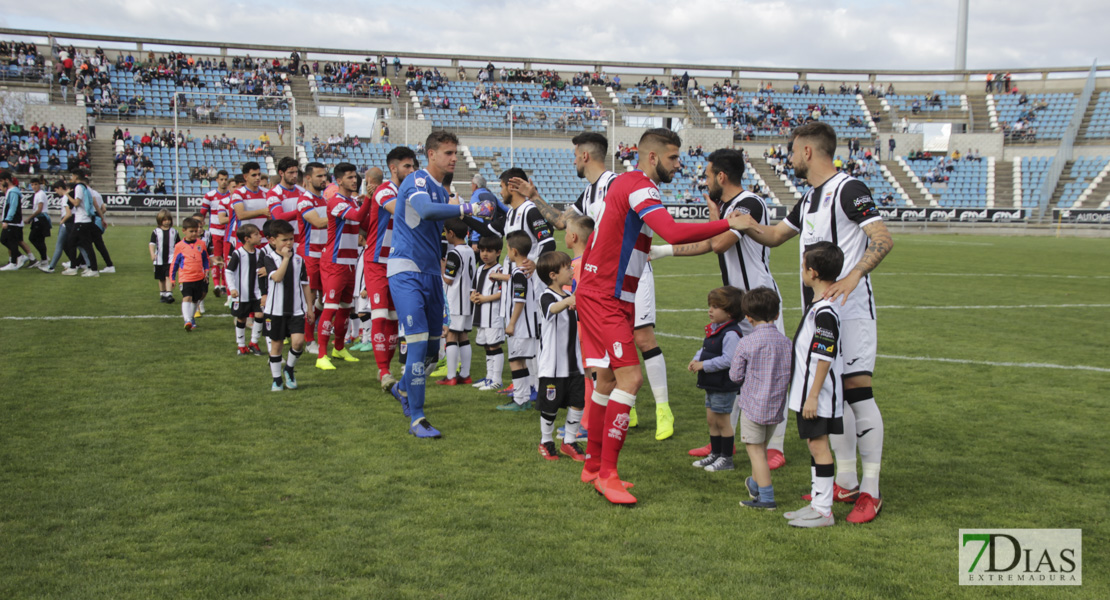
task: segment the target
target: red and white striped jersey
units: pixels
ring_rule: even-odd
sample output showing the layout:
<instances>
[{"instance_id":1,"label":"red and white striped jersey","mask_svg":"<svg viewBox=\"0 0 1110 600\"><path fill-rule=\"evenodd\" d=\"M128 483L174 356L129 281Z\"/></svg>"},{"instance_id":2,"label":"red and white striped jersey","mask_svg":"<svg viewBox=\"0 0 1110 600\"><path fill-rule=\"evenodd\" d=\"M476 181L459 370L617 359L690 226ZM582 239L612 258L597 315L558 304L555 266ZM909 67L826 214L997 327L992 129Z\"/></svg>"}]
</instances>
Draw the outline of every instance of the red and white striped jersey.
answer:
<instances>
[{"instance_id":1,"label":"red and white striped jersey","mask_svg":"<svg viewBox=\"0 0 1110 600\"><path fill-rule=\"evenodd\" d=\"M627 302L634 302L639 280L644 270L652 242L653 231L642 218L651 212L664 209L658 187L642 171L637 170L618 175L610 185L604 200L598 210L597 222L582 259L582 277L578 287L605 293Z\"/></svg>"},{"instance_id":2,"label":"red and white striped jersey","mask_svg":"<svg viewBox=\"0 0 1110 600\"><path fill-rule=\"evenodd\" d=\"M307 242L298 246L303 256L320 259L328 240L328 229L323 227L315 227L303 217L309 211L315 211L319 218L327 219L327 203L322 196L317 195L305 190L300 198L297 209L301 216L298 220L300 230Z\"/></svg>"},{"instance_id":3,"label":"red and white striped jersey","mask_svg":"<svg viewBox=\"0 0 1110 600\"><path fill-rule=\"evenodd\" d=\"M261 187L254 191L249 190L245 185L232 192L229 204L229 213L231 217L231 222L234 226L229 233L235 234L241 224L253 224L261 230L267 218L266 216L254 217L240 221L235 215L235 206L242 206L246 211L267 210L267 202L264 191ZM258 247L263 247L268 243L264 235Z\"/></svg>"},{"instance_id":4,"label":"red and white striped jersey","mask_svg":"<svg viewBox=\"0 0 1110 600\"><path fill-rule=\"evenodd\" d=\"M323 254L323 260L334 264L349 265L357 265L359 252L358 241L360 222L355 218L359 207L357 200L348 197L338 193L333 198L327 201L327 209L328 227L326 248Z\"/></svg>"},{"instance_id":5,"label":"red and white striped jersey","mask_svg":"<svg viewBox=\"0 0 1110 600\"><path fill-rule=\"evenodd\" d=\"M201 205L201 216L209 216L209 230L213 236L220 237L224 237L227 224L219 222L219 216L222 212L226 214L228 209L227 203L231 195L230 191L226 192L220 193L218 189L213 189L206 193Z\"/></svg>"},{"instance_id":6,"label":"red and white striped jersey","mask_svg":"<svg viewBox=\"0 0 1110 600\"><path fill-rule=\"evenodd\" d=\"M266 197L271 218L275 218L285 220L293 226L294 232L294 239L299 247L303 242L299 218L286 217L286 213L296 213L301 195L306 191L297 184L292 188L287 188L279 184L268 191Z\"/></svg>"},{"instance_id":7,"label":"red and white striped jersey","mask_svg":"<svg viewBox=\"0 0 1110 600\"><path fill-rule=\"evenodd\" d=\"M367 231L367 247L373 249L372 258L373 262L385 264L388 258L392 242L393 222L391 213L384 209L385 204L395 201L398 192L397 187L392 181L385 181L374 190L371 200L372 204L363 228Z\"/></svg>"}]
</instances>

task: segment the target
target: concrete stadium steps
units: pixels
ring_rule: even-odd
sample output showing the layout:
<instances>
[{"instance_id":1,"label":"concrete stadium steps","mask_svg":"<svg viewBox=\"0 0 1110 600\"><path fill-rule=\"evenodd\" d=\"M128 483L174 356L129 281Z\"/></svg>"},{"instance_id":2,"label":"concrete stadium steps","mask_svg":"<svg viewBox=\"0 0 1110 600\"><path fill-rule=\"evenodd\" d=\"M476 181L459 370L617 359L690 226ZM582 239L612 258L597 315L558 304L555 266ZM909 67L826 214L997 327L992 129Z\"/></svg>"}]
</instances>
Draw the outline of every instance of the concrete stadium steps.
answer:
<instances>
[{"instance_id":1,"label":"concrete stadium steps","mask_svg":"<svg viewBox=\"0 0 1110 600\"><path fill-rule=\"evenodd\" d=\"M761 176L766 184L770 193L777 203L787 207L791 207L798 201L793 192L790 188L775 172L773 167L767 163L765 159L760 156L755 156L749 162L757 174Z\"/></svg>"},{"instance_id":2,"label":"concrete stadium steps","mask_svg":"<svg viewBox=\"0 0 1110 600\"><path fill-rule=\"evenodd\" d=\"M994 178L994 208L1011 208L1014 203L1014 193L1013 162L999 160L995 162L993 174Z\"/></svg>"},{"instance_id":3,"label":"concrete stadium steps","mask_svg":"<svg viewBox=\"0 0 1110 600\"><path fill-rule=\"evenodd\" d=\"M930 203L923 193L918 189L918 184L914 182L911 176L903 169L902 164L897 161L892 159L881 161L878 163L886 167L895 180L903 189L909 201L913 203L915 207L921 208L930 206Z\"/></svg>"},{"instance_id":4,"label":"concrete stadium steps","mask_svg":"<svg viewBox=\"0 0 1110 600\"><path fill-rule=\"evenodd\" d=\"M986 94L967 94L969 113L967 117L973 125L969 128L971 133L989 133L993 132L990 122L989 110L986 101Z\"/></svg>"},{"instance_id":5,"label":"concrete stadium steps","mask_svg":"<svg viewBox=\"0 0 1110 600\"><path fill-rule=\"evenodd\" d=\"M111 136L113 127L109 128L103 128L98 125L97 129L98 137L90 141L88 145L89 155L89 162L91 171L90 180L90 186L103 194L110 193L117 193L114 159L114 143ZM154 182L150 182L152 186Z\"/></svg>"},{"instance_id":6,"label":"concrete stadium steps","mask_svg":"<svg viewBox=\"0 0 1110 600\"><path fill-rule=\"evenodd\" d=\"M1073 208L1082 208L1086 209L1105 208L1110 207L1110 163L1108 163L1096 177L1092 181L1091 186L1086 189L1080 196ZM1053 200L1058 200L1055 196Z\"/></svg>"},{"instance_id":7,"label":"concrete stadium steps","mask_svg":"<svg viewBox=\"0 0 1110 600\"><path fill-rule=\"evenodd\" d=\"M1092 94L1085 111L1075 141L1076 144L1090 145L1104 145L1107 139L1088 138L1087 134L1099 97L1099 91L1097 90Z\"/></svg>"},{"instance_id":8,"label":"concrete stadium steps","mask_svg":"<svg viewBox=\"0 0 1110 600\"><path fill-rule=\"evenodd\" d=\"M316 104L306 79L302 76L292 76L287 80L296 103L298 113L309 115L315 115L318 113Z\"/></svg>"},{"instance_id":9,"label":"concrete stadium steps","mask_svg":"<svg viewBox=\"0 0 1110 600\"><path fill-rule=\"evenodd\" d=\"M617 115L620 116L620 108L605 86L601 85L590 85L588 88L593 97L603 109L611 109L615 110Z\"/></svg>"},{"instance_id":10,"label":"concrete stadium steps","mask_svg":"<svg viewBox=\"0 0 1110 600\"><path fill-rule=\"evenodd\" d=\"M865 94L861 94L868 110L873 114L877 114L881 115L881 121L877 126L879 133L890 133L894 131L893 116L894 112L884 109L882 102L878 97Z\"/></svg>"}]
</instances>

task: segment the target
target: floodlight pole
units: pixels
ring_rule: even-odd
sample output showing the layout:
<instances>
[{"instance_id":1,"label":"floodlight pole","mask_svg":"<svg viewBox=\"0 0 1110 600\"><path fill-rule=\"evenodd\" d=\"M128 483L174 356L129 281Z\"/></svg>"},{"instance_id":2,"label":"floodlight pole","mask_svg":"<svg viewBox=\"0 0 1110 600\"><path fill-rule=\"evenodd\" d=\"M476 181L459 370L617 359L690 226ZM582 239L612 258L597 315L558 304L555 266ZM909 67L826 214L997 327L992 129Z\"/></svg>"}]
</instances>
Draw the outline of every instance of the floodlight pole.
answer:
<instances>
[{"instance_id":1,"label":"floodlight pole","mask_svg":"<svg viewBox=\"0 0 1110 600\"><path fill-rule=\"evenodd\" d=\"M966 70L967 66L966 62L967 49L969 0L959 0L955 56L955 69L961 71ZM962 78L962 75L957 75L957 78Z\"/></svg>"},{"instance_id":2,"label":"floodlight pole","mask_svg":"<svg viewBox=\"0 0 1110 600\"><path fill-rule=\"evenodd\" d=\"M181 189L180 176L179 160L180 146L177 136L179 132L178 121L178 115L180 107L180 100L184 93L183 91L174 91L173 97L174 99L173 116L174 122L173 132L174 140L174 171L175 217L175 222L180 225L180 187Z\"/></svg>"}]
</instances>

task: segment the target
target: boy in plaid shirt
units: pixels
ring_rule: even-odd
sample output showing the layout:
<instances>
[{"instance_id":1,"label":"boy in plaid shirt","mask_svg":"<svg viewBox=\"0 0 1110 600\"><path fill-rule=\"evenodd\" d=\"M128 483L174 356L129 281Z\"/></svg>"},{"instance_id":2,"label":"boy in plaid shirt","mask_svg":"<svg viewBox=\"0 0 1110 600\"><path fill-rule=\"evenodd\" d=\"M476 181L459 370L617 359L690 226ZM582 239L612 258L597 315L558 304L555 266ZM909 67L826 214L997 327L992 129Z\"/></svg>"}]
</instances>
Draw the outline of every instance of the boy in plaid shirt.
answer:
<instances>
[{"instance_id":1,"label":"boy in plaid shirt","mask_svg":"<svg viewBox=\"0 0 1110 600\"><path fill-rule=\"evenodd\" d=\"M742 310L754 329L741 339L731 363L729 376L732 381L743 383L738 399L741 411L739 433L740 440L745 444L752 468L752 476L747 478L745 483L750 499L740 503L748 507L772 510L776 508L766 450L776 425L784 420L784 410L791 373L792 342L774 326L780 311L778 294L769 288L761 287L752 290L742 297Z\"/></svg>"}]
</instances>

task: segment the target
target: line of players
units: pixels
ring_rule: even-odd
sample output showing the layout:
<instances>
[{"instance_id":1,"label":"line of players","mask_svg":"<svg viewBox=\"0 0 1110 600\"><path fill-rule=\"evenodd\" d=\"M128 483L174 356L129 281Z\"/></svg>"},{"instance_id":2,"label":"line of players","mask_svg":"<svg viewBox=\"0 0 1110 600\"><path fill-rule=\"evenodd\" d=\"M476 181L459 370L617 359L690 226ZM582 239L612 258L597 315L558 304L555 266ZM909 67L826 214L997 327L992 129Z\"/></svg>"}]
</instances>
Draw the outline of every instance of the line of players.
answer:
<instances>
[{"instance_id":1,"label":"line of players","mask_svg":"<svg viewBox=\"0 0 1110 600\"><path fill-rule=\"evenodd\" d=\"M481 316L489 304L500 304L513 376L513 401L504 407L526 407L539 387L541 400L564 397L558 385L536 382L534 339L544 330L537 315L547 318L574 311L576 298L561 296L563 266L553 258L537 271L538 259L554 250L550 227L565 228L576 216L593 214L600 231L582 245L583 277L574 279L587 285L588 311L574 315L582 319L582 353L596 389L583 391L595 413L580 419L589 426L589 449L584 456L574 448L573 422L578 415L568 415L564 453L585 461L583 480L590 480L607 499L618 504L636 503L614 468L640 384L639 361L631 347L643 348L635 334L633 305L640 289L653 298L647 257L653 231L679 246L673 254L722 253L717 244L694 247L731 229L755 231L759 242L771 246L783 243L790 232L768 239L751 219L749 208L720 220L698 225L678 225L662 209L655 183L668 181L675 169L666 170L674 140L654 129L642 139L640 169L627 174L616 195L611 190L617 176L604 169L607 141L575 138L575 168L592 183L575 206L562 215L544 202L522 171L508 170L502 178L505 217L487 222L471 217L463 204L459 212L462 221L448 224L445 240L450 246L443 275L451 307L448 338L449 384L467 380L468 318L476 302ZM429 171L419 170L412 151L399 146L386 158L390 177L359 201L359 177L353 166L342 162L334 171L335 182L326 187L326 169L316 162L306 166L302 188L296 184L300 169L290 158L278 164L280 183L267 192L257 187L258 165L248 162L243 168L244 185L229 193L224 174L205 203L217 256L221 255L216 232L223 225L225 247L251 246L234 233L244 225L270 218L291 221L305 272L307 305L323 309L318 327L305 323L305 338L316 338L317 366L327 371L335 368L326 354L329 337L336 336L331 357L357 361L344 346L347 323L354 299L356 272L361 262L371 317L371 336L383 389L390 389L405 405L404 386L395 385L388 366L397 347L397 317L390 300L388 270L378 266L388 261L398 187L416 171L414 186L421 186ZM479 318L478 342L487 347L487 360L495 361L501 342ZM482 234L477 245L484 265L479 271L473 251L466 243L470 227ZM237 316L261 318L253 299L239 299ZM548 430L550 410L541 409L544 419L541 453L553 458ZM500 273L494 271L502 234L509 243L508 260ZM500 371L493 362L480 387L494 390ZM217 294L227 281L216 258ZM496 282L509 282L508 293L495 298ZM536 300L550 290L554 295L542 310ZM587 257L600 243L603 249L592 264ZM462 282L472 282L480 288L468 294ZM230 271L236 256L230 256L225 264ZM442 196L436 203L458 202ZM424 376L407 370L405 377ZM429 161L436 157L429 143ZM366 237L360 253L360 233Z\"/></svg>"}]
</instances>

